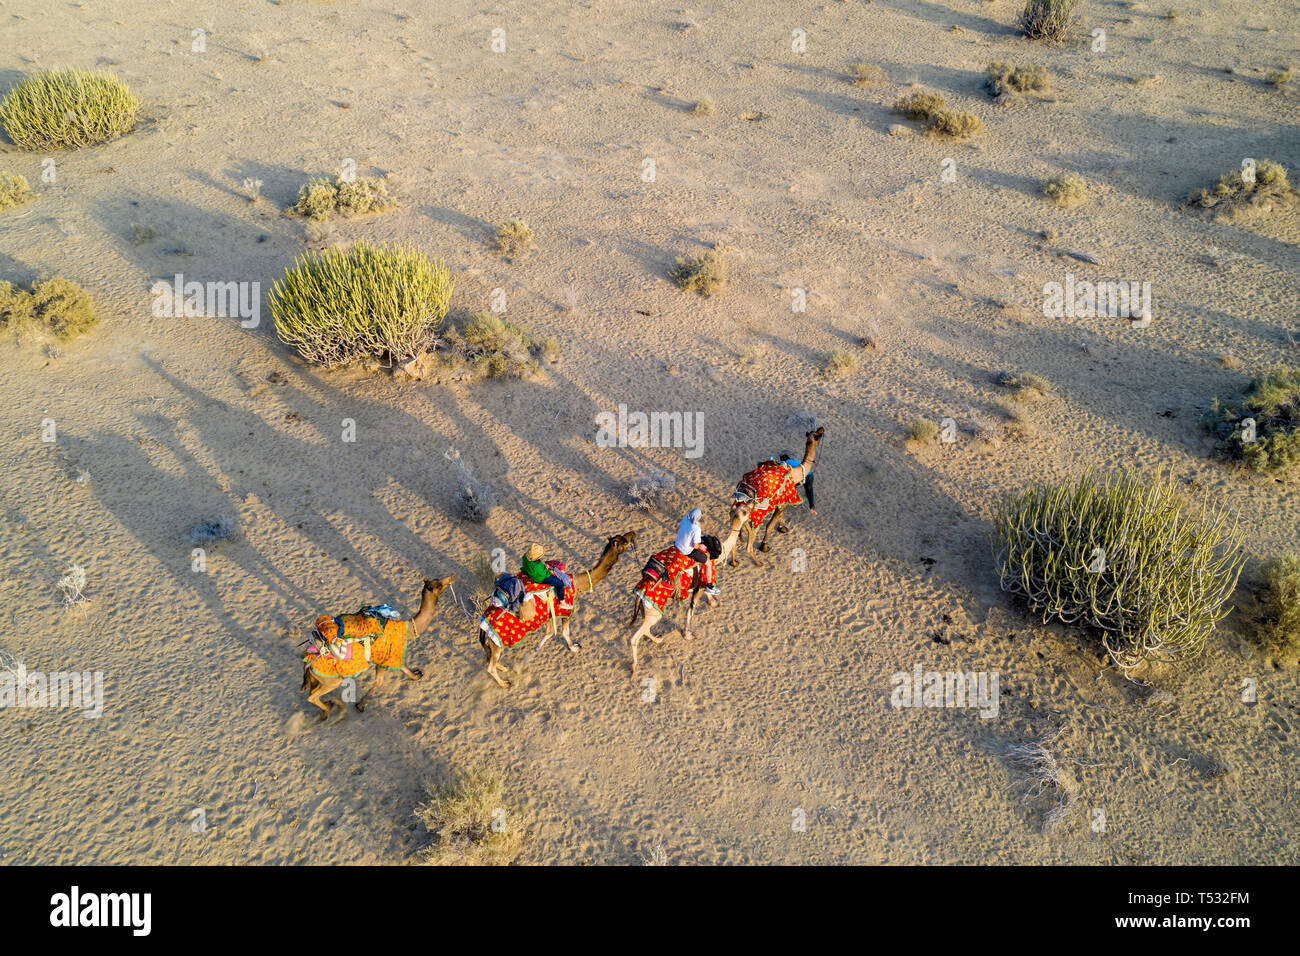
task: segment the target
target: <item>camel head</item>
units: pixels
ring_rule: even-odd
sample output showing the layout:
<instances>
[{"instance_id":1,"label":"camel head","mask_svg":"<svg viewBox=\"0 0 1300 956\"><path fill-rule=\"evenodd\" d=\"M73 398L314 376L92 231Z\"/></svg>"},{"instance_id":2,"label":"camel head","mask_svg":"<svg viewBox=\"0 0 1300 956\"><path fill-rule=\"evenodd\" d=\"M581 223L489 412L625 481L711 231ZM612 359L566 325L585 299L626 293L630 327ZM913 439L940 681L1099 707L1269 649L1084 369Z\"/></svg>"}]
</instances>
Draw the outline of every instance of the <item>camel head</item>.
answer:
<instances>
[{"instance_id":1,"label":"camel head","mask_svg":"<svg viewBox=\"0 0 1300 956\"><path fill-rule=\"evenodd\" d=\"M423 591L434 595L438 595L450 585L454 582L454 576L448 576L438 580L424 579Z\"/></svg>"},{"instance_id":2,"label":"camel head","mask_svg":"<svg viewBox=\"0 0 1300 956\"><path fill-rule=\"evenodd\" d=\"M754 501L747 499L737 499L732 502L729 515L733 525L738 521L742 526L744 521L748 520L754 508Z\"/></svg>"},{"instance_id":3,"label":"camel head","mask_svg":"<svg viewBox=\"0 0 1300 956\"><path fill-rule=\"evenodd\" d=\"M622 534L609 537L605 548L602 553L602 557L608 554L613 554L614 558L621 556L624 551L635 545L638 532L634 531L630 531Z\"/></svg>"}]
</instances>

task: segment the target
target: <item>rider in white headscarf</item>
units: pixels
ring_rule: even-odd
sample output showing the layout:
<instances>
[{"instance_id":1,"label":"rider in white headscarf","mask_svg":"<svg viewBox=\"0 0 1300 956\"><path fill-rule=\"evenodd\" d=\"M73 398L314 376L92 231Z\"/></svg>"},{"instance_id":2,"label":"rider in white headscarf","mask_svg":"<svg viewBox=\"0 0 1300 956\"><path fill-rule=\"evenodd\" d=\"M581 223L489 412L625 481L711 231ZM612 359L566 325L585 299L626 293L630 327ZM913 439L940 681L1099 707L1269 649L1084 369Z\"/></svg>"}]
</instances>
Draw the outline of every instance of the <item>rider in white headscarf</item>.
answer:
<instances>
[{"instance_id":1,"label":"rider in white headscarf","mask_svg":"<svg viewBox=\"0 0 1300 956\"><path fill-rule=\"evenodd\" d=\"M695 507L681 521L678 528L675 542L676 550L685 555L690 555L701 542L702 534L700 523L702 512L700 508Z\"/></svg>"}]
</instances>

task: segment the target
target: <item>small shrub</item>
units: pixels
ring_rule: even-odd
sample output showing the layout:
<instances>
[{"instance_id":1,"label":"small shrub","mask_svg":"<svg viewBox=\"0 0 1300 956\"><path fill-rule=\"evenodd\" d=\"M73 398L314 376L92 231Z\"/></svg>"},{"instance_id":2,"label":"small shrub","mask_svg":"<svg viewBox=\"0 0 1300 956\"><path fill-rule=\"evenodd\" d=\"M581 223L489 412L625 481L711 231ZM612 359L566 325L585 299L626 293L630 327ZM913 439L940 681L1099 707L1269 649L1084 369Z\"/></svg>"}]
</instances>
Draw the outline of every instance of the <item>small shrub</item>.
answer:
<instances>
[{"instance_id":1,"label":"small shrub","mask_svg":"<svg viewBox=\"0 0 1300 956\"><path fill-rule=\"evenodd\" d=\"M497 251L504 255L511 256L516 256L531 249L534 238L533 230L522 220L513 219L505 222L498 229L494 239Z\"/></svg>"},{"instance_id":2,"label":"small shrub","mask_svg":"<svg viewBox=\"0 0 1300 956\"><path fill-rule=\"evenodd\" d=\"M716 106L713 100L709 97L705 96L696 101L692 108L691 112L695 115L700 116L711 115L716 112Z\"/></svg>"},{"instance_id":3,"label":"small shrub","mask_svg":"<svg viewBox=\"0 0 1300 956\"><path fill-rule=\"evenodd\" d=\"M455 776L449 784L430 792L430 800L416 809L416 816L432 835L434 842L422 852L423 862L435 865L508 865L520 852L522 840L517 814L508 812L503 805L504 779L501 774L479 767Z\"/></svg>"},{"instance_id":4,"label":"small shrub","mask_svg":"<svg viewBox=\"0 0 1300 956\"><path fill-rule=\"evenodd\" d=\"M1057 42L1064 40L1075 20L1075 10L1078 0L1027 0L1019 19L1019 25L1024 35L1029 38Z\"/></svg>"},{"instance_id":5,"label":"small shrub","mask_svg":"<svg viewBox=\"0 0 1300 956\"><path fill-rule=\"evenodd\" d=\"M9 175L0 173L0 212L22 205L37 198L37 194L32 191L26 178L21 175Z\"/></svg>"},{"instance_id":6,"label":"small shrub","mask_svg":"<svg viewBox=\"0 0 1300 956\"><path fill-rule=\"evenodd\" d=\"M863 86L874 85L884 82L886 78L883 69L876 65L861 63L854 63L849 66L848 72L855 86Z\"/></svg>"},{"instance_id":7,"label":"small shrub","mask_svg":"<svg viewBox=\"0 0 1300 956\"><path fill-rule=\"evenodd\" d=\"M491 486L479 480L456 448L449 448L444 454L445 458L453 464L456 470L457 487L453 501L452 511L458 517L474 523L482 524L487 522L495 505L495 499Z\"/></svg>"},{"instance_id":8,"label":"small shrub","mask_svg":"<svg viewBox=\"0 0 1300 956\"><path fill-rule=\"evenodd\" d=\"M986 89L995 97L1010 93L1043 92L1050 89L1050 80L1046 69L1038 64L1025 67L1017 67L1010 63L994 62L987 67Z\"/></svg>"},{"instance_id":9,"label":"small shrub","mask_svg":"<svg viewBox=\"0 0 1300 956\"><path fill-rule=\"evenodd\" d=\"M1056 175L1045 183L1043 189L1043 194L1056 205L1065 208L1074 208L1084 203L1087 198L1087 184L1083 177L1076 173L1069 172Z\"/></svg>"},{"instance_id":10,"label":"small shrub","mask_svg":"<svg viewBox=\"0 0 1300 956\"><path fill-rule=\"evenodd\" d=\"M908 439L921 442L928 442L936 436L939 430L937 425L928 419L916 418L907 423L906 432Z\"/></svg>"},{"instance_id":11,"label":"small shrub","mask_svg":"<svg viewBox=\"0 0 1300 956\"><path fill-rule=\"evenodd\" d=\"M1063 484L1036 483L1003 499L994 520L993 547L1002 589L1021 597L1042 619L1096 627L1109 654L1124 669L1148 660L1171 661L1196 659L1202 652L1208 635L1230 610L1225 606L1236 585L1244 558L1235 519L1207 498L1194 511L1188 508L1176 483L1164 473L1089 473Z\"/></svg>"},{"instance_id":12,"label":"small shrub","mask_svg":"<svg viewBox=\"0 0 1300 956\"><path fill-rule=\"evenodd\" d=\"M716 248L708 250L695 259L678 258L671 275L672 280L684 291L697 293L706 299L726 283L726 274L722 255Z\"/></svg>"},{"instance_id":13,"label":"small shrub","mask_svg":"<svg viewBox=\"0 0 1300 956\"><path fill-rule=\"evenodd\" d=\"M1300 651L1300 554L1284 554L1267 563L1264 568L1265 587L1262 596L1264 611L1262 634L1269 646L1277 653L1292 656Z\"/></svg>"},{"instance_id":14,"label":"small shrub","mask_svg":"<svg viewBox=\"0 0 1300 956\"><path fill-rule=\"evenodd\" d=\"M360 215L387 210L397 206L396 201L388 196L386 183L378 177L353 177L350 181L336 175L333 179L325 178L314 179L300 187L297 202L287 212L317 221L328 220L337 214L348 215Z\"/></svg>"},{"instance_id":15,"label":"small shrub","mask_svg":"<svg viewBox=\"0 0 1300 956\"><path fill-rule=\"evenodd\" d=\"M1043 397L1054 390L1054 385L1047 379L1034 373L1024 372L1020 373L1000 372L995 378L996 384L1004 387L1018 389L1013 398L1019 402Z\"/></svg>"},{"instance_id":16,"label":"small shrub","mask_svg":"<svg viewBox=\"0 0 1300 956\"><path fill-rule=\"evenodd\" d=\"M1293 77L1292 71L1288 66L1280 69L1272 71L1265 76L1264 81L1268 85L1279 88L1290 82Z\"/></svg>"},{"instance_id":17,"label":"small shrub","mask_svg":"<svg viewBox=\"0 0 1300 956\"><path fill-rule=\"evenodd\" d=\"M72 607L82 603L85 599L83 592L87 582L87 576L85 570L77 565L71 565L64 576L57 581L56 585L61 594L64 607Z\"/></svg>"},{"instance_id":18,"label":"small shrub","mask_svg":"<svg viewBox=\"0 0 1300 956\"><path fill-rule=\"evenodd\" d=\"M627 494L632 506L643 512L650 512L665 504L676 488L676 480L673 475L663 472L656 472L637 477L628 485Z\"/></svg>"},{"instance_id":19,"label":"small shrub","mask_svg":"<svg viewBox=\"0 0 1300 956\"><path fill-rule=\"evenodd\" d=\"M86 332L98 322L90 297L81 287L67 279L57 277L35 283L28 292L18 289L7 282L0 282L0 327L20 336L50 334L64 341Z\"/></svg>"},{"instance_id":20,"label":"small shrub","mask_svg":"<svg viewBox=\"0 0 1300 956\"><path fill-rule=\"evenodd\" d=\"M1214 398L1201 423L1217 438L1216 450L1220 457L1242 464L1252 471L1274 474L1287 472L1300 462L1300 368L1284 367L1256 377L1238 401L1225 404ZM1253 440L1250 428L1251 421L1254 425Z\"/></svg>"},{"instance_id":21,"label":"small shrub","mask_svg":"<svg viewBox=\"0 0 1300 956\"><path fill-rule=\"evenodd\" d=\"M842 349L836 349L829 354L825 371L829 375L835 377L841 377L849 374L857 368L858 362L858 357L855 353Z\"/></svg>"},{"instance_id":22,"label":"small shrub","mask_svg":"<svg viewBox=\"0 0 1300 956\"><path fill-rule=\"evenodd\" d=\"M540 340L534 337L527 327L487 312L473 314L460 332L452 330L446 338L446 347L452 359L465 362L472 370L474 378L526 378L538 371L537 356L545 353L550 341L552 350L558 351L552 340Z\"/></svg>"},{"instance_id":23,"label":"small shrub","mask_svg":"<svg viewBox=\"0 0 1300 956\"><path fill-rule=\"evenodd\" d=\"M407 362L430 348L447 313L454 281L441 260L431 261L413 249L398 245L372 246L362 240L347 251L331 248L302 256L272 287L268 299L277 333L285 343L295 347L307 360L331 367L368 356L387 357L394 362Z\"/></svg>"},{"instance_id":24,"label":"small shrub","mask_svg":"<svg viewBox=\"0 0 1300 956\"><path fill-rule=\"evenodd\" d=\"M114 139L135 129L140 102L123 82L109 73L74 69L45 71L26 78L13 87L0 105L0 123L17 146L29 150L57 150L88 146Z\"/></svg>"},{"instance_id":25,"label":"small shrub","mask_svg":"<svg viewBox=\"0 0 1300 956\"><path fill-rule=\"evenodd\" d=\"M192 547L208 547L222 541L233 539L237 536L237 523L229 517L220 517L215 519L200 522L191 527L189 534L189 540Z\"/></svg>"},{"instance_id":26,"label":"small shrub","mask_svg":"<svg viewBox=\"0 0 1300 956\"><path fill-rule=\"evenodd\" d=\"M928 120L933 113L946 107L946 101L940 94L918 91L909 94L899 99L895 104L894 109L908 118L915 120Z\"/></svg>"},{"instance_id":27,"label":"small shrub","mask_svg":"<svg viewBox=\"0 0 1300 956\"><path fill-rule=\"evenodd\" d=\"M138 223L133 222L130 226L132 233L132 240L134 245L141 245L154 240L157 236L156 231L151 227Z\"/></svg>"},{"instance_id":28,"label":"small shrub","mask_svg":"<svg viewBox=\"0 0 1300 956\"><path fill-rule=\"evenodd\" d=\"M942 136L960 139L968 138L981 132L983 128L983 124L979 117L971 113L946 110L941 109L931 113L924 131L929 135Z\"/></svg>"},{"instance_id":29,"label":"small shrub","mask_svg":"<svg viewBox=\"0 0 1300 956\"><path fill-rule=\"evenodd\" d=\"M1196 190L1188 198L1187 205L1213 211L1213 218L1219 221L1254 217L1274 211L1294 207L1300 197L1300 193L1290 185L1286 171L1280 164L1264 159L1255 164L1253 176L1238 168L1223 176L1214 187Z\"/></svg>"}]
</instances>

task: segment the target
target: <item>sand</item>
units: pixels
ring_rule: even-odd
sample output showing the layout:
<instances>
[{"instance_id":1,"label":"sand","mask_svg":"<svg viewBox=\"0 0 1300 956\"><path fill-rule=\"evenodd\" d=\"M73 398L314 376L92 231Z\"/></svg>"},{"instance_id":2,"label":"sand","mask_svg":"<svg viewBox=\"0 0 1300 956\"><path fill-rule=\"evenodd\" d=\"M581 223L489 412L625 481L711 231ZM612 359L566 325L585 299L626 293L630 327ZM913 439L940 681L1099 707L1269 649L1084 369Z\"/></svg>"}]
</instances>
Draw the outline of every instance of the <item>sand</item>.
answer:
<instances>
[{"instance_id":1,"label":"sand","mask_svg":"<svg viewBox=\"0 0 1300 956\"><path fill-rule=\"evenodd\" d=\"M1202 662L1130 681L1104 663L1094 636L1036 622L999 590L985 535L999 494L1087 467L1162 466L1229 503L1244 519L1252 560L1300 547L1296 485L1235 474L1214 461L1196 418L1214 395L1234 395L1252 371L1299 360L1300 219L1294 211L1252 225L1214 224L1180 204L1248 157L1300 160L1300 94L1261 83L1300 46L1287 2L1195 4L1170 21L1161 5L1089 2L1076 41L1052 47L1018 37L1015 2L712 3L687 9L646 4L309 2L5 2L0 90L40 67L107 66L144 98L144 123L121 141L56 156L57 182L41 182L41 158L4 143L0 170L25 174L41 199L0 216L0 279L68 275L95 295L102 326L52 353L35 343L4 346L0 435L0 645L32 669L103 671L104 716L35 709L0 713L0 860L6 863L407 863L429 838L412 813L429 785L482 761L505 772L510 819L525 828L523 863L1297 863L1297 674L1254 647L1253 566ZM453 268L458 312L486 309L493 288L506 289L509 317L559 341L563 356L532 382L399 382L388 373L310 368L276 340L267 309L254 330L224 318L155 319L149 290L156 278L271 283L306 249L361 239L408 242ZM626 625L637 570L694 504L716 531L734 483L763 456L802 447L801 412L825 425L814 518L799 508L762 567L722 570L722 604L701 614L698 639L642 645L652 696L630 675ZM510 650L517 684L505 693L486 677L469 607L474 566L498 547L515 556L535 540L576 568L591 565L609 535L635 529L643 539L579 610L573 626L585 649ZM391 682L365 712L318 726L302 694L295 646L313 617L383 600L412 612L423 576L459 579L411 653L426 679ZM314 229L282 214L307 178L335 173L347 158L361 175L385 175L400 210ZM1154 322L1044 318L1041 288L1067 275L1151 281ZM1000 711L890 707L891 675L915 668L998 672ZM618 407L702 414L704 451L596 446L595 417ZM915 83L982 117L986 132L968 144L931 140L889 109ZM1004 750L1060 732L1055 752L1073 797L1058 827L1045 818L1061 794L1032 797ZM1001 369L1044 374L1057 390L991 444L969 433L972 408L1000 422ZM1053 93L993 100L980 88L990 60L1039 61L1053 72ZM499 504L486 527L454 518L450 447L496 488ZM675 259L726 246L731 282L711 299L681 293L667 278ZM536 251L508 261L492 253L491 230L516 216L536 230ZM1041 183L1062 170L1084 175L1091 201L1067 212L1040 198ZM656 470L677 476L676 492L649 514L629 505L628 483ZM192 572L189 528L221 516L240 528ZM917 415L960 424L954 444L908 447L902 428ZM86 570L85 602L65 609L55 584L72 564ZM885 83L856 88L845 73L853 61L881 65ZM842 378L822 371L837 348L860 359ZM1106 30L1106 52L1090 51L1091 28ZM241 194L245 179L262 180L258 203ZM1086 250L1101 267L1060 256Z\"/></svg>"}]
</instances>

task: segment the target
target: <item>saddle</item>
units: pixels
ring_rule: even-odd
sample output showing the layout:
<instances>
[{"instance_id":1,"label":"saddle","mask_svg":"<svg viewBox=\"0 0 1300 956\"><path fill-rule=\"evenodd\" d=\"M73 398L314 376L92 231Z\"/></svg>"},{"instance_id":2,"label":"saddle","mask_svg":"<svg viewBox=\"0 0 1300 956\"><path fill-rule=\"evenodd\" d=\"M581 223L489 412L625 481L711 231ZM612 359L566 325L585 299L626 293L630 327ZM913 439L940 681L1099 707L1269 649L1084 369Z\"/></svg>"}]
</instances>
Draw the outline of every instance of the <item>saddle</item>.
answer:
<instances>
[{"instance_id":1,"label":"saddle","mask_svg":"<svg viewBox=\"0 0 1300 956\"><path fill-rule=\"evenodd\" d=\"M309 654L326 654L338 661L352 661L354 653L354 644L360 643L364 659L371 662L371 644L383 634L387 621L400 619L400 613L387 604L363 607L353 614L334 617L323 615L318 617L308 642L307 650Z\"/></svg>"}]
</instances>

